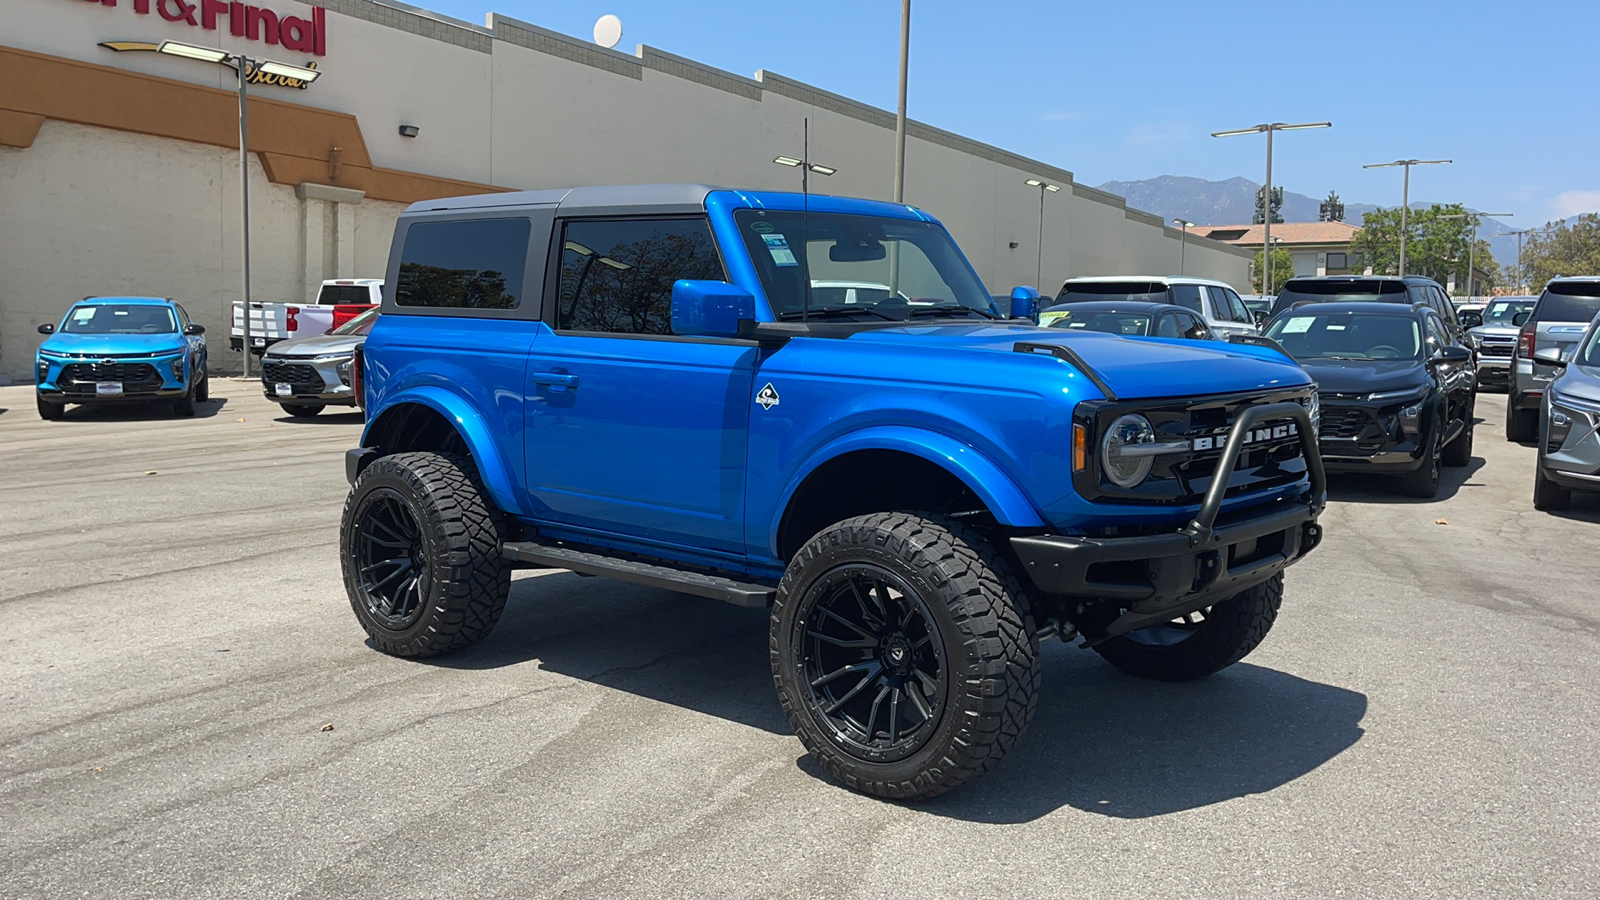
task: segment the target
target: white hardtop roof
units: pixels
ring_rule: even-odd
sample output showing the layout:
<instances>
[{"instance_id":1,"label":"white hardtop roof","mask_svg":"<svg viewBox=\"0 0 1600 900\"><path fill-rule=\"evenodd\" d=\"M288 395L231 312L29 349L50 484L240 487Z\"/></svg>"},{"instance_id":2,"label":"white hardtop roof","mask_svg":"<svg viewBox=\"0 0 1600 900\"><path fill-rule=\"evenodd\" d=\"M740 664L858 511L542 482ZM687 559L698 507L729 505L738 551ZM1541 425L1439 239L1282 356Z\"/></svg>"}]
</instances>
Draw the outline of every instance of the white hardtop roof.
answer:
<instances>
[{"instance_id":1,"label":"white hardtop roof","mask_svg":"<svg viewBox=\"0 0 1600 900\"><path fill-rule=\"evenodd\" d=\"M344 279L326 279L321 282L322 286L333 285L363 285L382 284L384 279L378 278L356 278L354 279L346 278Z\"/></svg>"}]
</instances>

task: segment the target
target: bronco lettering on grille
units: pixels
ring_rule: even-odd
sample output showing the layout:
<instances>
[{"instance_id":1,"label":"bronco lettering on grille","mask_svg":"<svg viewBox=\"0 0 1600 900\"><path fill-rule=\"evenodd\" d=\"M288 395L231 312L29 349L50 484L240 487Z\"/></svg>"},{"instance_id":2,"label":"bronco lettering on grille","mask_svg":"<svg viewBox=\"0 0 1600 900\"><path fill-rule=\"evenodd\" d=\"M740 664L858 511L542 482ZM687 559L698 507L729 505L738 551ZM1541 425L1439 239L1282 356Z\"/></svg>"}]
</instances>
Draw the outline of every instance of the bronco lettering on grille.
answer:
<instances>
[{"instance_id":1,"label":"bronco lettering on grille","mask_svg":"<svg viewBox=\"0 0 1600 900\"><path fill-rule=\"evenodd\" d=\"M1249 445L1286 440L1297 435L1297 426L1291 422L1282 425L1254 429L1246 433L1243 439L1243 445ZM1195 452L1220 449L1225 445L1228 431L1224 430L1216 434L1192 439L1191 448Z\"/></svg>"}]
</instances>

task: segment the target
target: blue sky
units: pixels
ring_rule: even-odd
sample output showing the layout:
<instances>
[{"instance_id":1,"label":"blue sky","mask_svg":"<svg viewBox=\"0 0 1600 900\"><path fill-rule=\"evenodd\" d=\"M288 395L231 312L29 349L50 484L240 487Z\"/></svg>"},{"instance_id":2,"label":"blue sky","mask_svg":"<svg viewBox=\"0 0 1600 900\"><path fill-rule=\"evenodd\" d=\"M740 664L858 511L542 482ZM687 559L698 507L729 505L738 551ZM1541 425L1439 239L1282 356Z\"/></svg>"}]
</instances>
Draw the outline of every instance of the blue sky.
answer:
<instances>
[{"instance_id":1,"label":"blue sky","mask_svg":"<svg viewBox=\"0 0 1600 900\"><path fill-rule=\"evenodd\" d=\"M1482 211L1515 213L1509 222L1524 225L1600 209L1600 63L1593 46L1600 33L1600 0L1346 0L1329 4L1252 0L1071 2L1032 0L913 0L910 117L1066 168L1087 185L1173 174L1215 179L1264 176L1264 140L1258 136L1213 139L1208 133L1268 121L1334 121L1334 129L1277 135L1274 181L1292 191L1320 197L1333 188L1347 201L1398 205L1401 170L1362 170L1362 164L1405 158L1451 158L1454 165L1413 169L1412 200L1464 203ZM894 0L808 0L801 2L618 0L424 0L418 5L479 24L491 10L587 40L599 15L614 12L625 22L621 51L643 43L746 76L762 68L888 109L895 106L900 4Z\"/></svg>"}]
</instances>

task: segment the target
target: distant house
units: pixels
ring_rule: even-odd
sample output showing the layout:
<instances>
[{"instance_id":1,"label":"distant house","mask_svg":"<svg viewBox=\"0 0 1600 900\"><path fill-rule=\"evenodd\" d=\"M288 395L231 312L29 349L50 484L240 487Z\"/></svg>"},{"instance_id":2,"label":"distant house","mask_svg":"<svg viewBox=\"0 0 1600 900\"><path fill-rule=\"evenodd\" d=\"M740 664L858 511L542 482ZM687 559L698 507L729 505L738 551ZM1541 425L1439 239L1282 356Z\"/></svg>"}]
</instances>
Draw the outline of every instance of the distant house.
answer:
<instances>
[{"instance_id":1,"label":"distant house","mask_svg":"<svg viewBox=\"0 0 1600 900\"><path fill-rule=\"evenodd\" d=\"M1293 261L1294 274L1298 277L1363 273L1364 267L1348 252L1351 242L1361 228L1342 222L1287 222L1272 224L1271 234L1274 244L1288 251ZM1226 225L1222 226L1203 226L1195 230L1199 235L1221 242L1252 249L1260 249L1263 239L1263 225Z\"/></svg>"}]
</instances>

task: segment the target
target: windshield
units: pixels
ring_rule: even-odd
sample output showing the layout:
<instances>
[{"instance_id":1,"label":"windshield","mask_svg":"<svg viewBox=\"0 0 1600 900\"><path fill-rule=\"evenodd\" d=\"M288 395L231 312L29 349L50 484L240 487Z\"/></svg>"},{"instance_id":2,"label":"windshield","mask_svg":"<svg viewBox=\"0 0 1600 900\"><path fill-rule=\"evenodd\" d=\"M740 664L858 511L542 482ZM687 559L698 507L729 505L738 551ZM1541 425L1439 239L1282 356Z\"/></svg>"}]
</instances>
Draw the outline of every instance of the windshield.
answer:
<instances>
[{"instance_id":1,"label":"windshield","mask_svg":"<svg viewBox=\"0 0 1600 900\"><path fill-rule=\"evenodd\" d=\"M1552 284L1548 286L1539 301L1533 320L1540 322L1589 322L1600 310L1600 283L1573 282Z\"/></svg>"},{"instance_id":2,"label":"windshield","mask_svg":"<svg viewBox=\"0 0 1600 900\"><path fill-rule=\"evenodd\" d=\"M328 333L336 335L366 335L380 312L377 307L363 312Z\"/></svg>"},{"instance_id":3,"label":"windshield","mask_svg":"<svg viewBox=\"0 0 1600 900\"><path fill-rule=\"evenodd\" d=\"M1580 365L1592 367L1600 367L1600 324L1591 325L1585 344L1582 349L1575 354L1574 358Z\"/></svg>"},{"instance_id":4,"label":"windshield","mask_svg":"<svg viewBox=\"0 0 1600 900\"><path fill-rule=\"evenodd\" d=\"M1099 332L1122 335L1148 335L1150 316L1141 314L1105 311L1093 311L1075 314L1070 311L1058 311L1048 327Z\"/></svg>"},{"instance_id":5,"label":"windshield","mask_svg":"<svg viewBox=\"0 0 1600 900\"><path fill-rule=\"evenodd\" d=\"M1319 302L1402 302L1408 299L1404 284L1397 281L1357 280L1317 281L1289 282L1273 302L1272 309L1274 316L1301 304Z\"/></svg>"},{"instance_id":6,"label":"windshield","mask_svg":"<svg viewBox=\"0 0 1600 900\"><path fill-rule=\"evenodd\" d=\"M1514 327L1514 318L1517 314L1530 311L1535 301L1532 297L1526 299L1493 301L1482 313L1482 324L1486 326L1493 326Z\"/></svg>"},{"instance_id":7,"label":"windshield","mask_svg":"<svg viewBox=\"0 0 1600 900\"><path fill-rule=\"evenodd\" d=\"M1421 343L1417 320L1409 316L1353 312L1316 312L1313 307L1279 317L1268 326L1264 336L1274 339L1295 359L1356 359L1385 360L1421 358Z\"/></svg>"},{"instance_id":8,"label":"windshield","mask_svg":"<svg viewBox=\"0 0 1600 900\"><path fill-rule=\"evenodd\" d=\"M805 317L907 320L945 316L999 318L988 293L946 231L931 223L876 216L744 209L735 212L735 219L776 318L793 321Z\"/></svg>"},{"instance_id":9,"label":"windshield","mask_svg":"<svg viewBox=\"0 0 1600 900\"><path fill-rule=\"evenodd\" d=\"M62 327L62 332L82 334L150 334L173 333L177 332L176 321L170 308L162 305L144 304L95 304L77 306L70 311Z\"/></svg>"}]
</instances>

